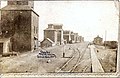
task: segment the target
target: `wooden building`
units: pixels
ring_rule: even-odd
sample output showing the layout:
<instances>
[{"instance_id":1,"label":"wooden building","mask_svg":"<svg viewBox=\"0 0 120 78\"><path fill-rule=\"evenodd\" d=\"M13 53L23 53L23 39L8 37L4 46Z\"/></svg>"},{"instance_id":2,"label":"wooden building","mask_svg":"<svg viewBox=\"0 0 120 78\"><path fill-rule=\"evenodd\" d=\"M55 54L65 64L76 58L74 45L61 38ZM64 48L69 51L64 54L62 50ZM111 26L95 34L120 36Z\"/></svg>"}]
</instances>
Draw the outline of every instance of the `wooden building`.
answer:
<instances>
[{"instance_id":1,"label":"wooden building","mask_svg":"<svg viewBox=\"0 0 120 78\"><path fill-rule=\"evenodd\" d=\"M51 40L49 38L45 38L41 43L41 47L44 48L42 47L46 48L44 47L50 47L55 46L55 43Z\"/></svg>"},{"instance_id":2,"label":"wooden building","mask_svg":"<svg viewBox=\"0 0 120 78\"><path fill-rule=\"evenodd\" d=\"M10 4L6 6L1 9L1 18L0 35L0 43L4 44L3 45L3 50L4 48L5 47L6 47L10 48L10 51L20 52L29 51L36 49L38 46L38 24L39 16L30 6L23 4L25 5L20 4L22 5L12 4ZM2 42L5 38L6 41ZM9 46L7 45L11 45L11 48ZM10 41L7 43L5 42ZM19 1L18 2L19 4ZM5 46L4 45L5 43Z\"/></svg>"}]
</instances>

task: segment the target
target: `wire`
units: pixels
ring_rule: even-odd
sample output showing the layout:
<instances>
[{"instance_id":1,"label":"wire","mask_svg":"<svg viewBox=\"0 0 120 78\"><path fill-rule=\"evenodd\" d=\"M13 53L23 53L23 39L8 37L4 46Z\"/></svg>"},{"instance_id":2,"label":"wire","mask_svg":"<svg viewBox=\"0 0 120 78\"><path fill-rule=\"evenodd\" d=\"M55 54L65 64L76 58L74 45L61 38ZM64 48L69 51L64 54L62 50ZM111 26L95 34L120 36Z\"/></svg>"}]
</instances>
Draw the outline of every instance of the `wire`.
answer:
<instances>
[{"instance_id":1,"label":"wire","mask_svg":"<svg viewBox=\"0 0 120 78\"><path fill-rule=\"evenodd\" d=\"M114 0L114 3L117 13L118 11L117 15L119 16L119 0Z\"/></svg>"},{"instance_id":2,"label":"wire","mask_svg":"<svg viewBox=\"0 0 120 78\"><path fill-rule=\"evenodd\" d=\"M119 0L114 0L115 6L118 11L119 9L119 4L118 6Z\"/></svg>"}]
</instances>

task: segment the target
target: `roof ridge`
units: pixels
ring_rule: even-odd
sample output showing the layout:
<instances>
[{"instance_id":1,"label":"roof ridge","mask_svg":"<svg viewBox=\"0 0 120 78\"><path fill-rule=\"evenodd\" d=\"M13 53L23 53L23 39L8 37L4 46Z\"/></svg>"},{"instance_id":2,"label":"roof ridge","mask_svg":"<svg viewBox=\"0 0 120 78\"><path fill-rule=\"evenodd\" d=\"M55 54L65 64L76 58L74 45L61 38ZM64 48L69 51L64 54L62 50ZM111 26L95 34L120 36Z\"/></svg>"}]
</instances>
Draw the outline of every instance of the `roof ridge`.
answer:
<instances>
[{"instance_id":1,"label":"roof ridge","mask_svg":"<svg viewBox=\"0 0 120 78\"><path fill-rule=\"evenodd\" d=\"M54 43L51 39L47 38L46 39L52 43Z\"/></svg>"},{"instance_id":2,"label":"roof ridge","mask_svg":"<svg viewBox=\"0 0 120 78\"><path fill-rule=\"evenodd\" d=\"M18 11L20 10L25 11L23 10L33 11L38 17L39 15L34 11L35 10L30 7L31 6L25 5L8 5L6 6L2 8L1 7L1 11L8 11L6 10L11 11L15 11L13 10Z\"/></svg>"},{"instance_id":3,"label":"roof ridge","mask_svg":"<svg viewBox=\"0 0 120 78\"><path fill-rule=\"evenodd\" d=\"M21 9L26 10L34 10L27 5L8 5L0 9L3 10L23 10Z\"/></svg>"}]
</instances>

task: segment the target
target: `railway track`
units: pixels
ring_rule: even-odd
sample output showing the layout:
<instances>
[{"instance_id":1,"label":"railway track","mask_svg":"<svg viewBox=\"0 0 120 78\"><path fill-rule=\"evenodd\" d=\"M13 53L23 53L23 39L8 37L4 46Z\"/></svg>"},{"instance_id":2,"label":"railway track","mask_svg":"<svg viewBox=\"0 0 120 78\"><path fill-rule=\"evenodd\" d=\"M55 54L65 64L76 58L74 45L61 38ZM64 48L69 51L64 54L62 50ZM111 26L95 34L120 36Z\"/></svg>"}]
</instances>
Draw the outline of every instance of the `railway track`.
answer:
<instances>
[{"instance_id":1,"label":"railway track","mask_svg":"<svg viewBox=\"0 0 120 78\"><path fill-rule=\"evenodd\" d=\"M77 70L80 66L82 63L83 61L84 63L84 58L83 58L86 52L86 49L88 49L86 46L85 48L81 48L81 52L78 48L72 50L74 51L72 58L69 59L65 64L61 66L59 70L56 72L77 72L75 71L80 72L84 72L89 68L91 68L91 62L86 65L85 65L80 68L81 70L81 71L77 71ZM89 58L88 58L89 60L91 59ZM81 68L82 68L83 69L81 69Z\"/></svg>"}]
</instances>

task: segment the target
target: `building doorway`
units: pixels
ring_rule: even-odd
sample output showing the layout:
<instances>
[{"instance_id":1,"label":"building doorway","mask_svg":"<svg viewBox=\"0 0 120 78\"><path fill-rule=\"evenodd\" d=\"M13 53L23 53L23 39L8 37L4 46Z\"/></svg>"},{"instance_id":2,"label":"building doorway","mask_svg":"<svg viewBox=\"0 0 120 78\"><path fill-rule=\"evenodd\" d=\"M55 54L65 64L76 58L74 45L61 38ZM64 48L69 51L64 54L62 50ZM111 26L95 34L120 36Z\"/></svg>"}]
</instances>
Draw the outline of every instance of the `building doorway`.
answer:
<instances>
[{"instance_id":1,"label":"building doorway","mask_svg":"<svg viewBox=\"0 0 120 78\"><path fill-rule=\"evenodd\" d=\"M0 55L4 54L3 53L3 43L0 43Z\"/></svg>"}]
</instances>

